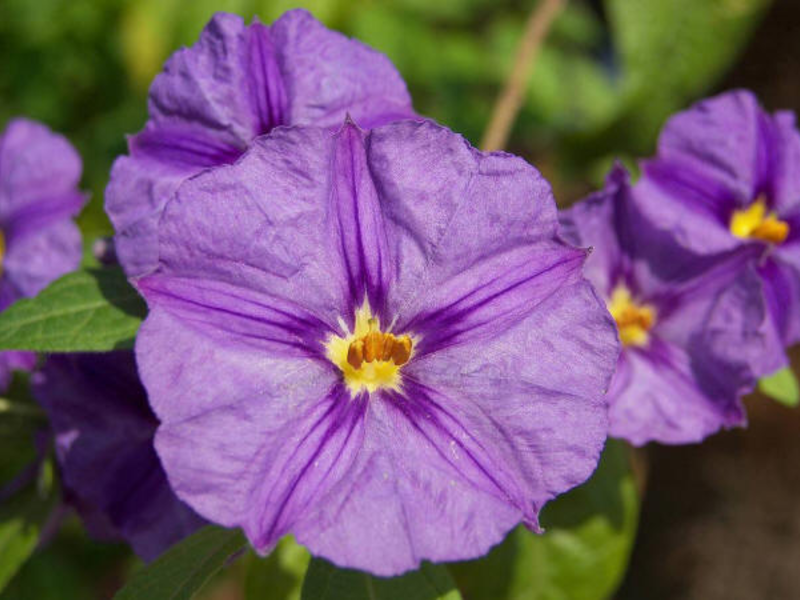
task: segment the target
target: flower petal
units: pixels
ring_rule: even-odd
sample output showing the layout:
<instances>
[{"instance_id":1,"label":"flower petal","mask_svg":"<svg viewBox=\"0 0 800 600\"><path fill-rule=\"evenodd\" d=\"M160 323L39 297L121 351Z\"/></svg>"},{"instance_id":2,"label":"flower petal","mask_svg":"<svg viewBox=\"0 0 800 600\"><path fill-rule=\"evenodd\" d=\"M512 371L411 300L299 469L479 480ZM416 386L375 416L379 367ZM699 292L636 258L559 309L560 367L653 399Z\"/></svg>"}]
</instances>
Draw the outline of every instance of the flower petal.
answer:
<instances>
[{"instance_id":1,"label":"flower petal","mask_svg":"<svg viewBox=\"0 0 800 600\"><path fill-rule=\"evenodd\" d=\"M86 506L90 520L94 520L96 511L109 520L143 559L152 560L173 543L190 534L204 523L197 515L177 499L170 488L153 446L153 438L157 422L148 408L146 395L138 379L132 353L121 352L98 355L55 355L49 358L43 370L34 375L34 394L47 412L56 437L56 448L65 484L71 493L78 496L80 507Z\"/></svg>"},{"instance_id":2,"label":"flower petal","mask_svg":"<svg viewBox=\"0 0 800 600\"><path fill-rule=\"evenodd\" d=\"M11 286L22 296L34 296L55 279L78 268L81 258L81 235L77 226L70 220L63 219L46 227L20 237L10 238L3 261L3 276L7 285Z\"/></svg>"},{"instance_id":3,"label":"flower petal","mask_svg":"<svg viewBox=\"0 0 800 600\"><path fill-rule=\"evenodd\" d=\"M161 273L170 277L191 278L224 282L237 287L262 292L287 303L295 303L301 298L306 309L333 328L350 304L348 281L330 213L331 207L331 168L335 139L322 128L280 129L260 140L236 165L210 170L184 184L164 213L160 223Z\"/></svg>"},{"instance_id":4,"label":"flower petal","mask_svg":"<svg viewBox=\"0 0 800 600\"><path fill-rule=\"evenodd\" d=\"M800 267L800 247L795 243L792 248L783 249L778 253L764 261L758 268L763 282L764 295L768 310L769 318L779 345L786 347L790 346L800 340ZM771 373L774 369L763 374Z\"/></svg>"},{"instance_id":5,"label":"flower petal","mask_svg":"<svg viewBox=\"0 0 800 600\"><path fill-rule=\"evenodd\" d=\"M393 272L386 230L380 203L366 158L364 134L353 124L348 121L336 135L333 163L333 178L331 194L335 241L344 264L341 270L346 277L350 302L345 313L349 318L362 303L365 292L373 311L380 315L384 313L387 295Z\"/></svg>"},{"instance_id":6,"label":"flower petal","mask_svg":"<svg viewBox=\"0 0 800 600\"><path fill-rule=\"evenodd\" d=\"M271 30L274 45L278 52L278 62L287 84L289 122L293 124L312 124L324 127L338 128L348 113L361 127L370 128L401 119L415 118L406 86L399 74L387 57L358 41L327 29L304 10L293 10L286 13L272 25Z\"/></svg>"},{"instance_id":7,"label":"flower petal","mask_svg":"<svg viewBox=\"0 0 800 600\"><path fill-rule=\"evenodd\" d=\"M13 119L0 137L0 221L5 235L22 235L19 229L26 226L26 222L34 218L42 227L77 214L87 198L76 190L81 175L82 165L79 155L64 137L54 133L41 124L24 119Z\"/></svg>"},{"instance_id":8,"label":"flower petal","mask_svg":"<svg viewBox=\"0 0 800 600\"><path fill-rule=\"evenodd\" d=\"M407 89L387 57L318 23L306 10L290 10L269 28L256 21L247 27L239 16L218 12L205 27L196 45L176 51L151 87L149 106L150 119L143 131L129 140L130 156L117 160L106 193L106 207L118 236L118 255L130 277L151 273L158 261L156 228L160 214L180 182L206 168L234 162L256 138L281 125L311 124L338 129L348 113L366 128L414 115Z\"/></svg>"},{"instance_id":9,"label":"flower petal","mask_svg":"<svg viewBox=\"0 0 800 600\"><path fill-rule=\"evenodd\" d=\"M357 455L343 462L350 464L337 483L304 512L299 512L293 529L298 540L315 553L347 566L363 569L384 576L396 575L419 566L421 560L444 561L466 559L481 555L500 540L525 512L506 496L504 465L494 461L484 444L494 440L480 440L459 420L471 410L459 411L457 403L421 386L411 384L402 394L388 393L372 399L367 407ZM453 414L439 405L446 400L455 410Z\"/></svg>"},{"instance_id":10,"label":"flower petal","mask_svg":"<svg viewBox=\"0 0 800 600\"><path fill-rule=\"evenodd\" d=\"M703 364L693 364L686 351L668 343L657 342L647 351L631 350L623 351L608 395L611 399L609 432L611 436L625 439L637 446L653 441L668 444L682 444L702 441L706 437L722 428L745 425L746 419L744 409L736 393L736 386L717 379L725 379L717 364L709 369ZM714 375L715 393L698 387L698 374Z\"/></svg>"}]
</instances>

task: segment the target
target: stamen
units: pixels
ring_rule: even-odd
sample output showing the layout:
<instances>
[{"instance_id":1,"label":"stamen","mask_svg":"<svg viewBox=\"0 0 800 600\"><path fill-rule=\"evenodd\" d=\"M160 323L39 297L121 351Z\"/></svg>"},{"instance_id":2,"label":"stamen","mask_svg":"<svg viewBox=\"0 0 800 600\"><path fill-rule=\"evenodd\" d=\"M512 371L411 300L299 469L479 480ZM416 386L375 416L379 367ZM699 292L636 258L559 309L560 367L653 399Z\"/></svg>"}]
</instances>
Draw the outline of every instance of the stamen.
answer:
<instances>
[{"instance_id":1,"label":"stamen","mask_svg":"<svg viewBox=\"0 0 800 600\"><path fill-rule=\"evenodd\" d=\"M353 332L342 336L332 335L326 343L326 355L341 371L345 382L354 398L363 391L373 392L382 388L397 390L401 384L400 367L409 361L412 353L413 343L409 335L396 336L392 333L382 333L379 320L373 317L369 306L366 302L356 313ZM348 331L347 326L343 324L342 330Z\"/></svg>"},{"instance_id":2,"label":"stamen","mask_svg":"<svg viewBox=\"0 0 800 600\"><path fill-rule=\"evenodd\" d=\"M654 308L647 304L638 304L633 301L630 291L624 285L618 285L614 290L608 305L608 309L617 324L620 340L624 346L645 346L649 340L649 333L655 323L656 314Z\"/></svg>"},{"instance_id":3,"label":"stamen","mask_svg":"<svg viewBox=\"0 0 800 600\"><path fill-rule=\"evenodd\" d=\"M761 196L747 208L734 211L731 217L730 230L734 236L744 239L757 239L774 244L782 244L788 236L790 228L787 222L780 220L774 211L768 213L765 198Z\"/></svg>"}]
</instances>

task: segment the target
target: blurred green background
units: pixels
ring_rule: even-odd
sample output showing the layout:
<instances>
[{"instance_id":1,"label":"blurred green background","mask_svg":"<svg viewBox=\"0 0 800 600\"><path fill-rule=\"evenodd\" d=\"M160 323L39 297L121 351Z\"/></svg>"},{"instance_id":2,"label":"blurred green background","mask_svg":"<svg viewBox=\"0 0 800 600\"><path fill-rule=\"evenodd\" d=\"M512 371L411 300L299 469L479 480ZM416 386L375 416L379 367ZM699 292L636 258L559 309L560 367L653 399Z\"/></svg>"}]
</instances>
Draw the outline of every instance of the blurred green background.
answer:
<instances>
[{"instance_id":1,"label":"blurred green background","mask_svg":"<svg viewBox=\"0 0 800 600\"><path fill-rule=\"evenodd\" d=\"M493 102L509 70L524 20L537 0L211 0L1 0L0 5L0 124L16 114L36 118L69 136L85 159L85 185L93 192L93 202L81 219L90 236L111 231L99 207L112 158L125 151L125 134L137 132L146 120L146 94L150 82L170 53L182 45L192 44L210 15L221 9L270 22L287 9L303 5L329 26L357 37L390 56L408 83L418 111L439 120L477 144L489 117ZM533 162L552 180L561 201L573 200L583 192L587 183L597 183L614 155L649 154L656 133L666 115L712 88L745 47L745 42L769 4L769 0L572 0L558 19L537 62L510 147Z\"/></svg>"},{"instance_id":2,"label":"blurred green background","mask_svg":"<svg viewBox=\"0 0 800 600\"><path fill-rule=\"evenodd\" d=\"M479 142L500 89L510 69L522 27L536 0L219 0L0 0L0 128L13 116L23 115L40 120L69 137L85 160L84 187L92 192L92 201L79 219L87 239L112 233L101 207L111 161L125 150L125 135L140 130L146 119L146 97L149 84L171 51L194 42L211 13L222 9L270 22L287 9L303 5L327 25L361 39L389 56L406 79L418 111ZM652 154L656 135L666 116L704 95L734 85L748 85L764 98L768 108L800 108L800 44L800 1L782 0L571 0L558 18L535 65L508 149L527 158L552 181L559 204L568 205L599 184L615 156L633 165L636 157ZM65 600L109 597L137 562L122 546L89 543L74 517L49 546L26 565L1 598L8 599ZM247 561L242 561L209 591L208 598L244 598L244 591L233 582L246 579ZM641 598L641 588L629 583L625 598ZM646 573L647 558L634 560L641 573ZM33 450L21 447L17 463ZM268 589L263 581L246 583ZM776 435L770 425L763 435Z\"/></svg>"}]
</instances>

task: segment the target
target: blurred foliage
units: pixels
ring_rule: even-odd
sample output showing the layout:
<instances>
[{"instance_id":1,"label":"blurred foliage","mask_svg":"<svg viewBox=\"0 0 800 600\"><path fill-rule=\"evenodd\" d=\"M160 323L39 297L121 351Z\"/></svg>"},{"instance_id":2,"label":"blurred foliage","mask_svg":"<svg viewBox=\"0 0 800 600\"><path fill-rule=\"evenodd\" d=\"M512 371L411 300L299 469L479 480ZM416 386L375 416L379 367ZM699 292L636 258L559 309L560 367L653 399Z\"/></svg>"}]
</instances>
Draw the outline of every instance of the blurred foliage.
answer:
<instances>
[{"instance_id":1,"label":"blurred foliage","mask_svg":"<svg viewBox=\"0 0 800 600\"><path fill-rule=\"evenodd\" d=\"M139 130L146 122L146 88L169 54L180 46L193 43L210 15L220 9L270 22L287 8L305 6L329 26L359 38L390 56L406 80L419 112L439 120L476 143L480 139L495 100L510 69L523 23L535 0L162 0L4 0L0 1L0 128L12 116L23 115L40 120L69 137L85 160L84 187L92 192L92 201L80 218L88 250L94 237L112 233L102 210L103 193L113 159L125 151L125 135ZM653 152L657 132L668 115L712 90L743 49L771 0L571 0L557 21L535 65L509 149L529 159L552 181L560 202L570 202L601 181L615 155L627 160ZM485 565L516 569L504 584L514 591L529 586L534 591L518 598L602 597L615 587L625 564L636 516L627 474L608 478L622 508L616 521L594 502L597 479L553 504L542 516L551 533L540 538L519 530L491 554ZM1 597L69 600L111 597L136 563L124 546L90 543L76 520L71 518L61 533L24 566ZM297 599L309 556L289 542L282 542L278 552L265 561L250 554L217 576L204 598L229 597L215 591L231 586L233 597ZM30 400L13 390L8 396L23 413L7 410L0 413L0 490L11 480L40 471L45 462L33 441L42 434L43 420L34 413L24 414ZM575 563L594 579L575 580L562 566ZM459 581L479 597L470 573L456 567ZM785 379L773 382L774 394L795 398ZM6 523L0 520L0 544L3 540ZM32 516L24 526L39 528ZM510 555L518 561L499 566ZM575 596L592 589L593 596Z\"/></svg>"},{"instance_id":2,"label":"blurred foliage","mask_svg":"<svg viewBox=\"0 0 800 600\"><path fill-rule=\"evenodd\" d=\"M612 596L622 580L636 533L639 509L639 500L632 471L629 450L621 441L609 440L597 471L587 483L546 505L540 518L546 533L537 536L520 526L483 559L453 565L451 569L464 596L472 600L492 600L502 598L509 600L603 600Z\"/></svg>"}]
</instances>

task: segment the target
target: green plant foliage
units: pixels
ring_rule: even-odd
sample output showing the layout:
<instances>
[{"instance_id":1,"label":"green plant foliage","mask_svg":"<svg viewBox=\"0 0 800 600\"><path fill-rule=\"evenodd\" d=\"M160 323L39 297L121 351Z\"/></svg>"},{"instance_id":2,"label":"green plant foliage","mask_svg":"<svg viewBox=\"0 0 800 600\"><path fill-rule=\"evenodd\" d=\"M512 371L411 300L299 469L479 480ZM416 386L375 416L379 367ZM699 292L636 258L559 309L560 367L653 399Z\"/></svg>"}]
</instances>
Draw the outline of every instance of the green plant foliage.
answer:
<instances>
[{"instance_id":1,"label":"green plant foliage","mask_svg":"<svg viewBox=\"0 0 800 600\"><path fill-rule=\"evenodd\" d=\"M114 596L115 600L188 600L216 573L221 569L232 556L247 544L241 530L224 529L216 526L207 526L171 548L155 561L138 571L121 591Z\"/></svg>"},{"instance_id":2,"label":"green plant foliage","mask_svg":"<svg viewBox=\"0 0 800 600\"><path fill-rule=\"evenodd\" d=\"M542 515L543 535L536 535L519 526L484 559L451 565L451 570L463 595L471 600L603 600L610 598L619 584L626 569L635 534L639 508L639 501L630 467L627 447L619 442L609 441L597 472L587 483L546 506Z\"/></svg>"},{"instance_id":3,"label":"green plant foliage","mask_svg":"<svg viewBox=\"0 0 800 600\"><path fill-rule=\"evenodd\" d=\"M6 587L12 578L34 551L39 540L40 531L55 503L55 493L52 476L52 465L46 462L46 466L42 468L37 482L3 502L0 512L0 592Z\"/></svg>"},{"instance_id":4,"label":"green plant foliage","mask_svg":"<svg viewBox=\"0 0 800 600\"><path fill-rule=\"evenodd\" d=\"M302 590L302 600L459 600L461 596L445 566L424 563L420 569L395 578L383 578L375 577L363 572L338 568L325 560L313 558L310 564Z\"/></svg>"},{"instance_id":5,"label":"green plant foliage","mask_svg":"<svg viewBox=\"0 0 800 600\"><path fill-rule=\"evenodd\" d=\"M247 568L244 586L246 600L300 600L303 582L310 560L310 556L307 550L295 542L291 536L286 536L278 544L271 554L265 558L260 557L254 553L250 553L247 558Z\"/></svg>"},{"instance_id":6,"label":"green plant foliage","mask_svg":"<svg viewBox=\"0 0 800 600\"><path fill-rule=\"evenodd\" d=\"M127 281L121 268L106 268L77 271L58 279L34 298L20 300L0 314L0 350L27 350L47 352L107 351L132 347L136 332L146 313L144 302Z\"/></svg>"},{"instance_id":7,"label":"green plant foliage","mask_svg":"<svg viewBox=\"0 0 800 600\"><path fill-rule=\"evenodd\" d=\"M759 391L785 406L792 407L796 407L800 401L800 386L794 373L788 366L760 380L758 385Z\"/></svg>"},{"instance_id":8,"label":"green plant foliage","mask_svg":"<svg viewBox=\"0 0 800 600\"><path fill-rule=\"evenodd\" d=\"M715 84L737 57L771 0L604 0L621 75L621 83L623 116L620 120L636 146L647 151L665 118L671 113L703 94Z\"/></svg>"}]
</instances>

